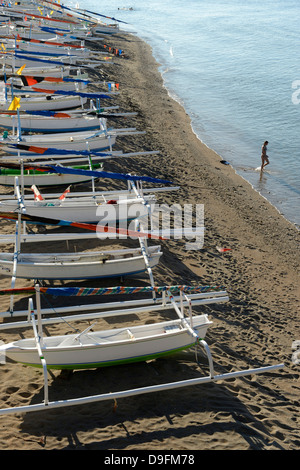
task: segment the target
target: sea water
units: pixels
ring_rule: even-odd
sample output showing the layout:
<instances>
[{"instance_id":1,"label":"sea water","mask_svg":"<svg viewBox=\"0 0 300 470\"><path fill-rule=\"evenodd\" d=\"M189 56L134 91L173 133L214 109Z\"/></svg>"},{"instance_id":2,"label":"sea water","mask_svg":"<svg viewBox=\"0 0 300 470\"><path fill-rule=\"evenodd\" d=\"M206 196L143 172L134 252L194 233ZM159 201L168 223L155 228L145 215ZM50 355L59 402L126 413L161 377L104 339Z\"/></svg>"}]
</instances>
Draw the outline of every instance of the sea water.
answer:
<instances>
[{"instance_id":1,"label":"sea water","mask_svg":"<svg viewBox=\"0 0 300 470\"><path fill-rule=\"evenodd\" d=\"M300 223L300 136L299 128L300 108L300 52L299 29L300 4L298 0L106 0L86 0L84 8L120 20L120 28L135 33L151 45L154 56L160 64L160 71L170 95L181 103L191 118L193 131L203 143L214 150L257 190L260 194L271 202L283 216L299 227ZM259 169L261 162L261 147L265 139L269 141L268 152L270 164L262 174Z\"/></svg>"}]
</instances>

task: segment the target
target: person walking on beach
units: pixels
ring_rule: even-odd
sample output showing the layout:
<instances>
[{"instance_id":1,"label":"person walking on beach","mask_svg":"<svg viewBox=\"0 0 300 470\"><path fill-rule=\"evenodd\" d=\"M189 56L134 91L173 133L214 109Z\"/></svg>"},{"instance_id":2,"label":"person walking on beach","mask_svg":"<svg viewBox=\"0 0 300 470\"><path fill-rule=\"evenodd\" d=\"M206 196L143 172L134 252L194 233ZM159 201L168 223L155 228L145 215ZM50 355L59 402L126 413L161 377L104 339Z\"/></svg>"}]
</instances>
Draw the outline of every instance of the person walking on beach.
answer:
<instances>
[{"instance_id":1,"label":"person walking on beach","mask_svg":"<svg viewBox=\"0 0 300 470\"><path fill-rule=\"evenodd\" d=\"M269 164L269 158L267 154L266 153L267 149L268 141L265 141L263 145L262 146L261 161L262 159L261 171L263 171L263 168L267 165Z\"/></svg>"}]
</instances>

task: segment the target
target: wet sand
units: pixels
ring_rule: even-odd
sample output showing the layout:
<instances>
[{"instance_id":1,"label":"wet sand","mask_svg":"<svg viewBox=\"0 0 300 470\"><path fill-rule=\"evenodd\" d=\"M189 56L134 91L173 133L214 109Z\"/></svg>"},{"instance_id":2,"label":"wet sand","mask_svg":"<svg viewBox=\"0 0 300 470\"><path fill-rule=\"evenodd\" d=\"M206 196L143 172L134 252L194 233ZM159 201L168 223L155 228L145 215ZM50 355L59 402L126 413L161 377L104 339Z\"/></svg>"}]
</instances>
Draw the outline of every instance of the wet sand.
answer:
<instances>
[{"instance_id":1,"label":"wet sand","mask_svg":"<svg viewBox=\"0 0 300 470\"><path fill-rule=\"evenodd\" d=\"M122 35L106 40L107 45L124 49L125 57L114 57L114 64L102 67L101 78L119 83L120 94L115 101L123 111L139 113L136 117L109 123L116 127L135 127L147 134L119 139L116 147L125 151L159 150L159 155L115 160L105 164L105 169L143 174L170 180L181 187L179 191L160 194L159 200L168 204L204 204L205 226L204 246L197 250L186 250L185 240L162 241L163 254L160 265L154 270L156 284L224 285L229 295L229 303L204 308L213 322L206 339L211 349L218 374L285 362L284 369L265 374L118 400L35 413L0 416L0 450L175 450L179 451L214 450L299 450L299 365L292 363L292 342L299 339L299 231L280 214L229 166L222 164L219 156L200 142L191 129L190 120L184 109L168 95L149 46L135 36ZM193 350L151 362L67 374L58 372L50 373L50 400L69 398L192 378L209 373L204 358L199 366L195 360L195 354ZM40 402L43 398L41 371L8 362L0 367L0 408ZM0 331L0 340L10 341L25 332ZM147 275L137 279L124 279L123 285L146 285ZM81 285L112 285L112 281L84 281ZM12 231L14 225L1 221L1 233ZM0 288L9 288L10 279L0 276ZM1 297L1 311L7 309L8 299ZM16 286L32 285L30 281L19 280ZM47 330L57 333L62 327L56 326ZM221 254L216 247L231 248ZM145 314L141 321L152 321ZM88 241L83 249L91 249ZM95 79L98 72L90 70ZM17 306L22 303L18 297Z\"/></svg>"}]
</instances>

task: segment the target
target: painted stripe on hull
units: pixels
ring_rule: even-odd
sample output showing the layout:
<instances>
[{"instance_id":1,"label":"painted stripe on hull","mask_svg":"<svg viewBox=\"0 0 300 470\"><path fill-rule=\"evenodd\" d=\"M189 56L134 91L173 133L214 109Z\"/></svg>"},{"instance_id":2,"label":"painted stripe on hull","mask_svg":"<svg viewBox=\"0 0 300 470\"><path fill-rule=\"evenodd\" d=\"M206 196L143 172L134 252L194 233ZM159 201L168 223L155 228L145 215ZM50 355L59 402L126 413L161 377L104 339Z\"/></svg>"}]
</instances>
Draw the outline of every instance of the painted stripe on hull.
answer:
<instances>
[{"instance_id":1,"label":"painted stripe on hull","mask_svg":"<svg viewBox=\"0 0 300 470\"><path fill-rule=\"evenodd\" d=\"M105 147L91 148L90 151L91 154L93 154L93 152L97 152L110 151L110 146L107 146ZM33 157L35 156L36 158L37 153L30 152L24 151L24 155ZM8 153L17 155L18 153L18 151L13 152L9 150L5 149ZM71 148L70 150L70 154L67 156L71 157L72 155L71 151L73 150ZM74 150L76 151L80 151L80 149L75 148ZM88 138L87 141L89 144ZM77 156L75 153L74 156ZM1 167L1 163L0 161L0 165ZM83 150L86 151L86 149ZM62 150L64 150L63 148Z\"/></svg>"},{"instance_id":2,"label":"painted stripe on hull","mask_svg":"<svg viewBox=\"0 0 300 470\"><path fill-rule=\"evenodd\" d=\"M75 131L80 132L92 130L98 130L99 128L99 123L98 125L85 127L79 127L73 128L75 127L69 128L62 128L64 129L58 128L43 128L21 127L22 129L22 133L25 132L34 132L41 133L39 132L48 133L71 132ZM11 130L13 126L8 126L1 124L1 127L7 129Z\"/></svg>"},{"instance_id":3,"label":"painted stripe on hull","mask_svg":"<svg viewBox=\"0 0 300 470\"><path fill-rule=\"evenodd\" d=\"M128 358L119 360L115 360L103 362L90 363L76 364L69 364L57 365L47 364L47 369L54 369L59 370L68 369L72 369L72 370L96 368L114 366L132 363L139 362L143 362L165 356L169 355L174 354L183 350L188 349L196 343L192 343L178 348L147 355ZM24 363L25 365L37 368L42 368L41 364L34 364Z\"/></svg>"}]
</instances>

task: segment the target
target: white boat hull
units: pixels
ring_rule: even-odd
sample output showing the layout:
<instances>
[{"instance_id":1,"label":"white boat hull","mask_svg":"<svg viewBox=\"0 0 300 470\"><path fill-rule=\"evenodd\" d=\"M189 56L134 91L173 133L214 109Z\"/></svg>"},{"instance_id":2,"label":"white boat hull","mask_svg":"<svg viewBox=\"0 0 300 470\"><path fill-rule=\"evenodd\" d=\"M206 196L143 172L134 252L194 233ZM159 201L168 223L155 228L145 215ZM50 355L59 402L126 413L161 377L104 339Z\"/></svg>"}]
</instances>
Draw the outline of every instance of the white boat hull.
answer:
<instances>
[{"instance_id":1,"label":"white boat hull","mask_svg":"<svg viewBox=\"0 0 300 470\"><path fill-rule=\"evenodd\" d=\"M99 119L98 117L88 116L87 115L83 116L70 115L69 117L63 115L66 113L61 113L61 117L49 116L36 116L32 115L24 116L20 115L20 124L22 132L37 132L46 133L71 132L92 130L96 130L100 128ZM11 130L18 130L18 115L0 115L0 127Z\"/></svg>"},{"instance_id":2,"label":"white boat hull","mask_svg":"<svg viewBox=\"0 0 300 470\"><path fill-rule=\"evenodd\" d=\"M99 199L79 200L75 201L76 197L71 200L65 200L61 202L57 200L45 200L39 201L25 200L26 214L31 216L82 223L101 223L115 226L117 221L125 221L135 219L139 213L139 217L148 216L148 211L144 204L135 199L126 199L122 200L115 199L117 203L106 203ZM18 210L18 202L14 200L4 200L0 202L0 212L14 212Z\"/></svg>"},{"instance_id":3,"label":"white boat hull","mask_svg":"<svg viewBox=\"0 0 300 470\"><path fill-rule=\"evenodd\" d=\"M40 64L39 66L31 67L26 67L24 70L24 74L29 76L33 75L37 75L47 77L56 77L61 78L70 76L70 74L71 66L49 66L49 67ZM15 66L17 67L10 66L16 73L17 71L20 67ZM6 70L7 73L7 66L6 66L2 68L2 74ZM4 58L0 56L0 60L3 64ZM72 74L71 78L76 78Z\"/></svg>"},{"instance_id":4,"label":"white boat hull","mask_svg":"<svg viewBox=\"0 0 300 470\"><path fill-rule=\"evenodd\" d=\"M33 185L39 187L62 186L66 187L72 184L80 184L89 182L93 179L87 176L67 174L41 173L27 174L25 170L23 177L23 183L24 187L29 188ZM0 167L0 185L13 187L15 183L15 177L18 176L20 182L22 180L21 173L17 171L11 174L6 174L5 171L7 169Z\"/></svg>"},{"instance_id":5,"label":"white boat hull","mask_svg":"<svg viewBox=\"0 0 300 470\"><path fill-rule=\"evenodd\" d=\"M64 67L64 64L75 67L76 57L74 56L45 56L47 57L40 56L36 57L30 56L29 52L27 57L20 57L12 55L13 56L2 56L2 60L6 67L11 67L16 70L23 66L26 62L26 74L29 68L36 70L40 68L44 68L48 67L42 64L47 62L51 68L56 65L60 68L60 65L52 62L61 62L61 67Z\"/></svg>"},{"instance_id":6,"label":"white boat hull","mask_svg":"<svg viewBox=\"0 0 300 470\"><path fill-rule=\"evenodd\" d=\"M91 28L92 33L97 35L98 34L116 34L120 32L119 26L116 24L109 24L111 25L103 24L99 24Z\"/></svg>"},{"instance_id":7,"label":"white boat hull","mask_svg":"<svg viewBox=\"0 0 300 470\"><path fill-rule=\"evenodd\" d=\"M21 150L8 146L11 144L15 144L19 143L25 145L46 148L51 148L72 151L84 151L88 150L99 151L110 149L116 144L116 135L106 135L105 132L96 136L94 131L83 132L57 133L42 135L32 135L22 136L22 141L18 142L17 138L9 137L0 139L1 149L6 152L17 156L20 152L25 155L37 155L37 153L27 150ZM72 152L68 156L72 156Z\"/></svg>"},{"instance_id":8,"label":"white boat hull","mask_svg":"<svg viewBox=\"0 0 300 470\"><path fill-rule=\"evenodd\" d=\"M146 270L145 261L141 249L124 249L120 250L97 252L67 253L42 253L38 254L24 253L19 253L16 272L16 278L47 280L75 280L126 276L141 273ZM11 277L14 273L14 255L11 253L0 253L0 274ZM162 254L159 246L148 247L148 256L150 268L153 268L157 265Z\"/></svg>"},{"instance_id":9,"label":"white boat hull","mask_svg":"<svg viewBox=\"0 0 300 470\"><path fill-rule=\"evenodd\" d=\"M20 105L23 111L47 111L64 110L73 108L77 108L87 103L87 98L78 96L56 96L52 95L44 96L37 96L32 95L31 97L21 97ZM0 102L0 111L2 112L7 111L11 103L10 99Z\"/></svg>"},{"instance_id":10,"label":"white boat hull","mask_svg":"<svg viewBox=\"0 0 300 470\"><path fill-rule=\"evenodd\" d=\"M71 55L76 56L82 58L90 58L90 53L89 49L82 47L83 48L64 47L63 43L59 46L41 44L43 43L36 44L32 42L18 42L16 52L21 51L30 53L33 52L39 52L39 53L53 54L54 58L57 55ZM11 49L15 50L13 41L10 44Z\"/></svg>"},{"instance_id":11,"label":"white boat hull","mask_svg":"<svg viewBox=\"0 0 300 470\"><path fill-rule=\"evenodd\" d=\"M43 339L42 353L49 369L80 369L95 368L148 360L167 355L189 348L195 344L196 339L192 335L189 329L185 327L183 321L179 319L171 321L127 328L121 328L97 332L90 332L80 335L71 335L47 337ZM36 367L41 367L34 338L20 340L0 347L0 351L14 361ZM212 324L205 315L193 316L193 329L199 337L204 338L208 328Z\"/></svg>"},{"instance_id":12,"label":"white boat hull","mask_svg":"<svg viewBox=\"0 0 300 470\"><path fill-rule=\"evenodd\" d=\"M82 92L87 89L88 83L88 74L82 74L79 80L86 80L86 82L72 82L64 81L66 82L56 81L50 81L45 78L46 79L33 85L28 86L24 86L22 81L20 78L19 80L15 78L12 81L11 79L7 80L8 83L12 83L17 86L14 85L14 95L26 94L28 92L32 93L34 88L50 90L73 91L77 91ZM71 76L72 79L76 80L76 76ZM54 80L56 77L50 77ZM24 73L26 76L25 71L26 69L24 69ZM22 88L15 88L18 86ZM42 76L38 76L38 77L42 78ZM38 92L34 93L37 94Z\"/></svg>"},{"instance_id":13,"label":"white boat hull","mask_svg":"<svg viewBox=\"0 0 300 470\"><path fill-rule=\"evenodd\" d=\"M38 29L35 29L32 25L31 29L28 25L26 26L16 26L13 24L9 25L4 25L0 27L0 36L11 36L15 37L19 34L20 36L25 38L50 41L62 42L63 38L60 36L55 35L55 33L43 31Z\"/></svg>"}]
</instances>

